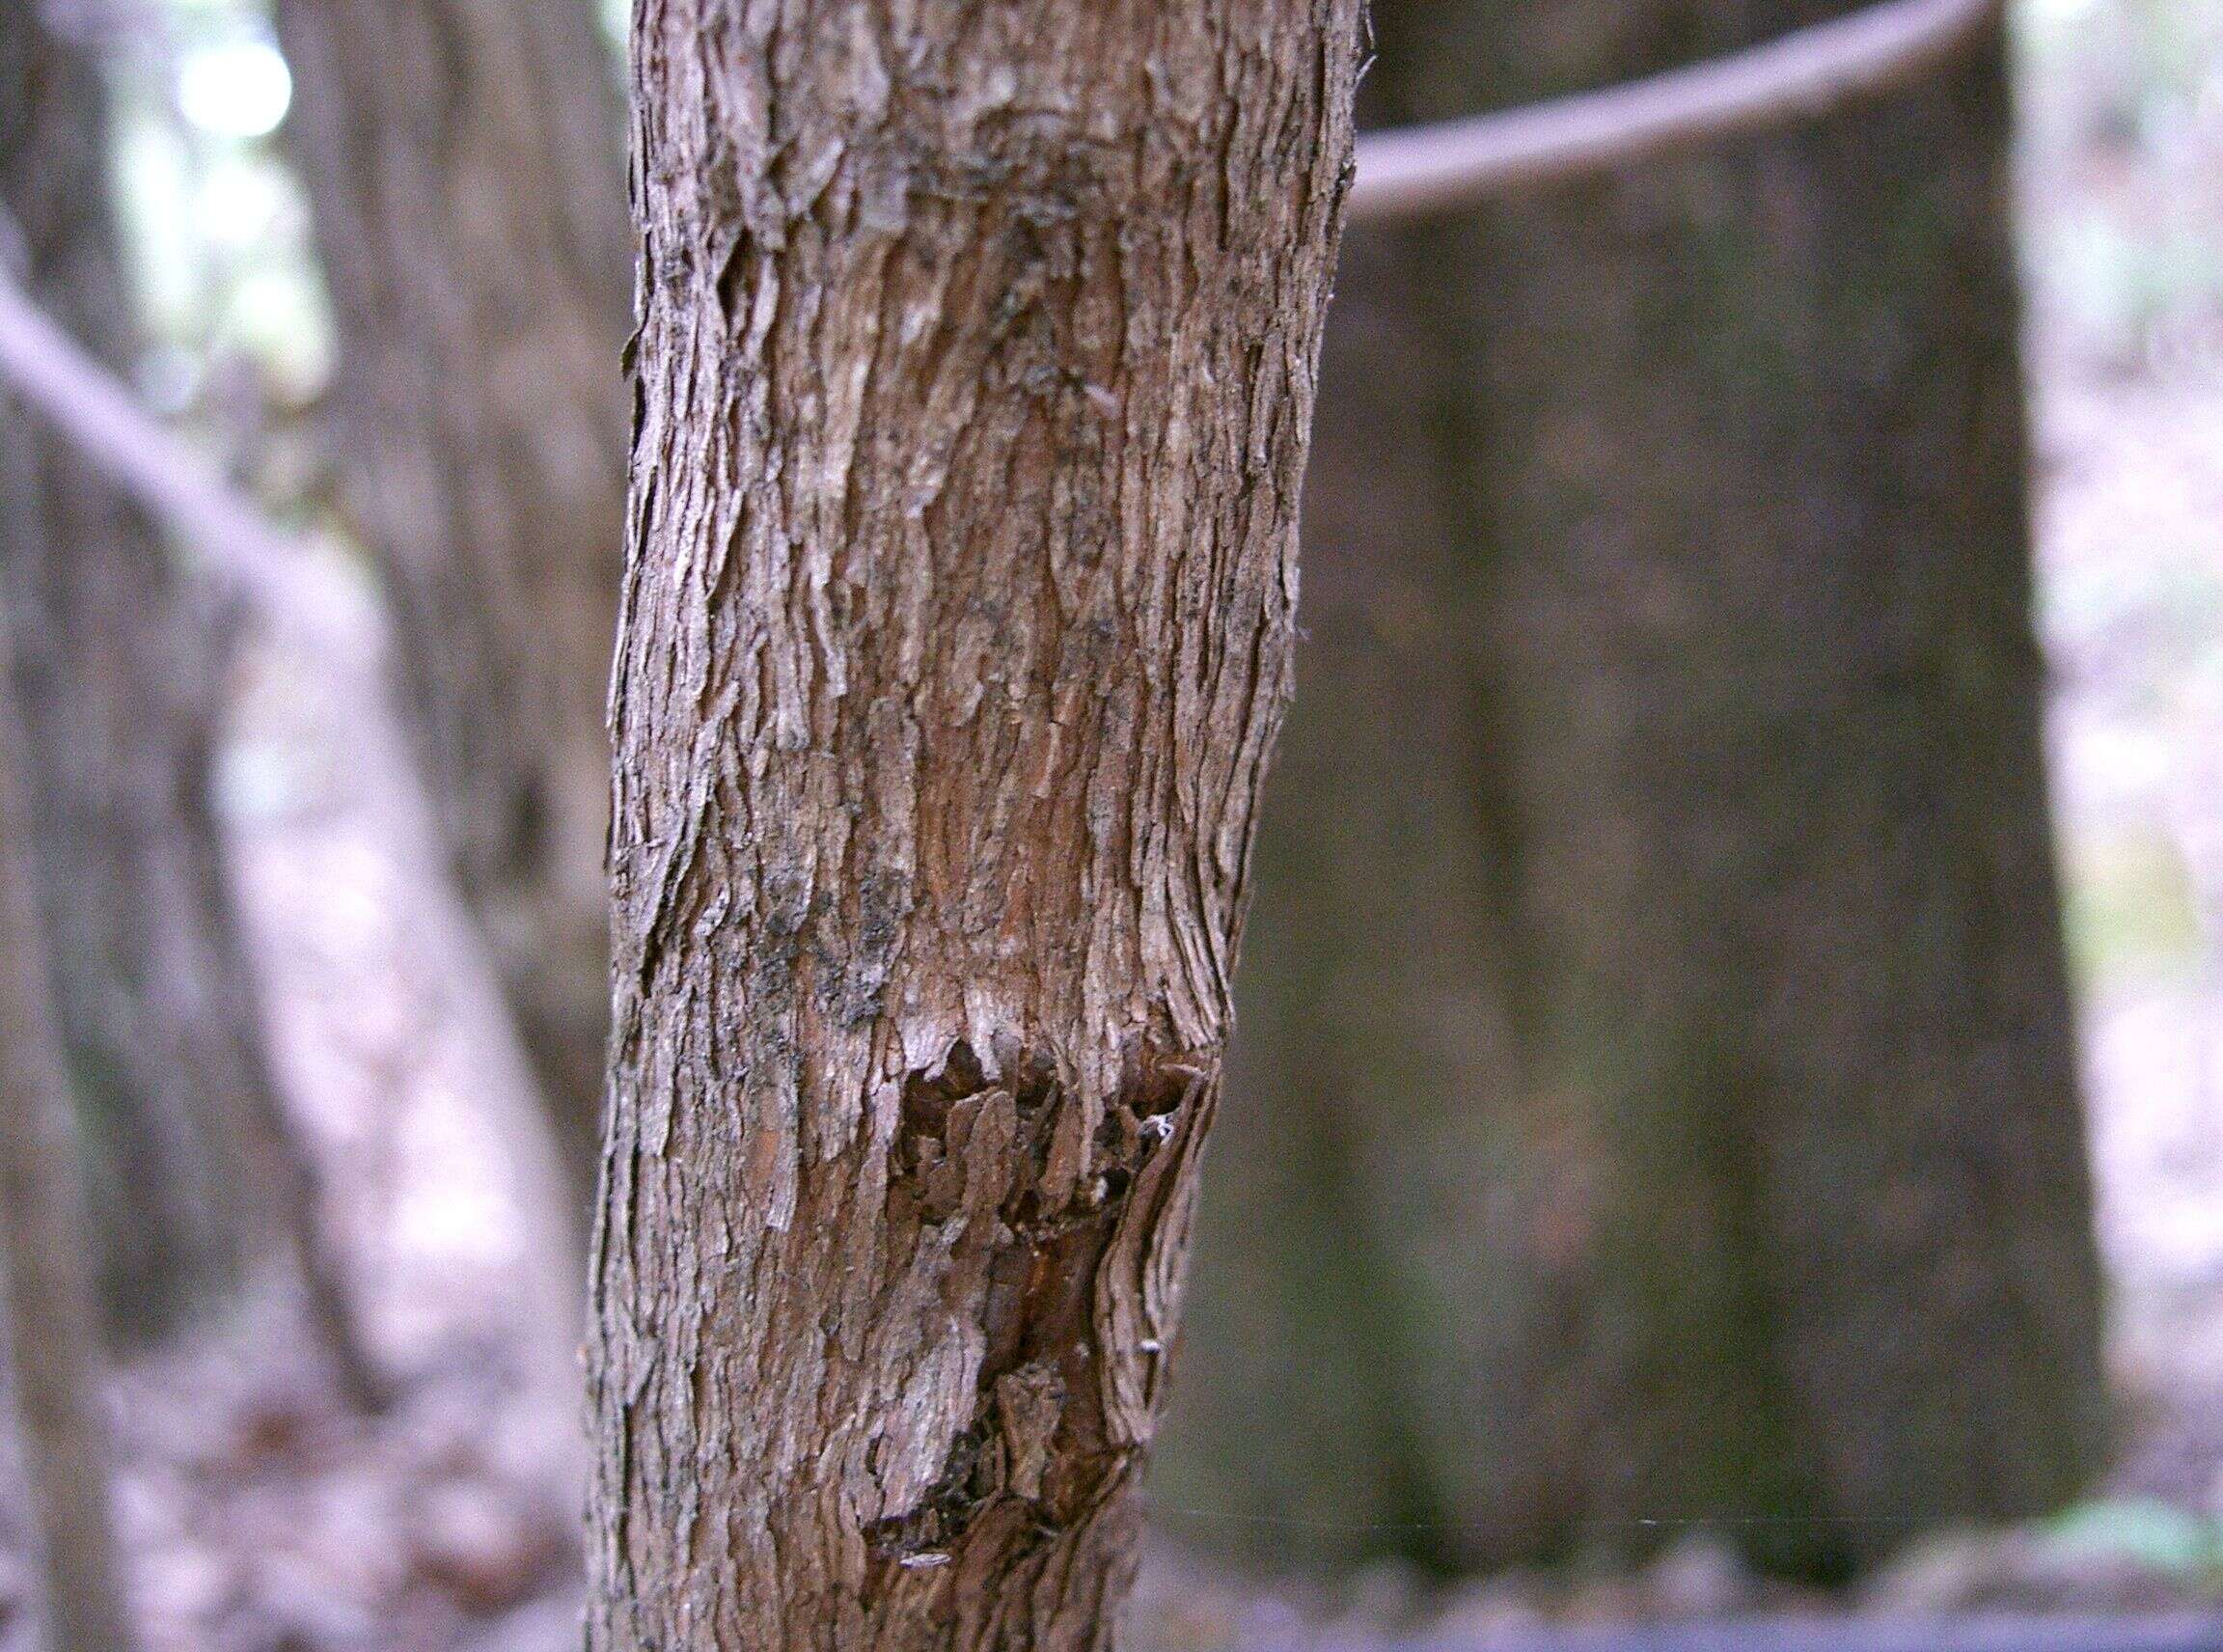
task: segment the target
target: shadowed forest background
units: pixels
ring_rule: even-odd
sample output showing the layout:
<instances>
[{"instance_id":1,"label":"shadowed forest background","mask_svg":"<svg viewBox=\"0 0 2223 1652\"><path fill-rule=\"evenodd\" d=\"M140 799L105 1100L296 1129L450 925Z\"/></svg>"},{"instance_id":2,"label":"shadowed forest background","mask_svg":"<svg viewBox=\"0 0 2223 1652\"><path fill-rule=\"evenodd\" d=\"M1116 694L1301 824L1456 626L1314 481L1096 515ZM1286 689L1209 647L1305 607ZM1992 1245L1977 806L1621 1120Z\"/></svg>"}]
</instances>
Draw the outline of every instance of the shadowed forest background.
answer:
<instances>
[{"instance_id":1,"label":"shadowed forest background","mask_svg":"<svg viewBox=\"0 0 2223 1652\"><path fill-rule=\"evenodd\" d=\"M1386 1643L1423 1633L1475 1648L1537 1626L1757 1613L2223 1612L2223 10L2216 0L2018 0L2007 37L1833 115L1345 237L1306 487L1298 687L1266 795L1227 1089L1216 1124L1130 1644L1145 1652ZM275 0L0 0L0 255L35 297L310 552L287 614L219 585L0 385L0 560L30 866L81 1151L118 1458L114 1506L128 1596L151 1648L550 1650L578 1640L576 1356L604 1089L608 647L622 586L630 295L618 8ZM1379 0L1361 124L1408 126L1661 72L1853 8L1834 3ZM0 1648L36 1645L36 1546L13 1445L0 1449ZM409 744L390 750L325 646L370 636L382 601Z\"/></svg>"}]
</instances>

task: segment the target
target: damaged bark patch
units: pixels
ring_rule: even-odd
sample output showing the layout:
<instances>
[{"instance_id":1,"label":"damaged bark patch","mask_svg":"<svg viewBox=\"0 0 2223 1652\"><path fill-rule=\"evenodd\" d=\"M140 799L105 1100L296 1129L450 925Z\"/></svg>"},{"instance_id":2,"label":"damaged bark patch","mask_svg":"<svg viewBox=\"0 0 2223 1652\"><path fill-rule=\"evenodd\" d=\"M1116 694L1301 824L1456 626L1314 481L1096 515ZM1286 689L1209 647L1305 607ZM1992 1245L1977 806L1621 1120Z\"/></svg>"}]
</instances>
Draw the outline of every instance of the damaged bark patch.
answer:
<instances>
[{"instance_id":1,"label":"damaged bark patch","mask_svg":"<svg viewBox=\"0 0 2223 1652\"><path fill-rule=\"evenodd\" d=\"M943 1565L992 1512L1048 1535L1083 1522L1133 1465L1134 1447L1113 1441L1105 1414L1104 1349L1096 1308L1105 1259L1127 1223L1157 1218L1138 1206L1138 1196L1208 1082L1202 1065L1166 1060L1135 1060L1092 1133L1082 1131L1083 1106L1059 1079L1056 1062L1029 1052L1000 1050L994 1080L970 1045L959 1040L939 1068L912 1074L904 1086L889 1190L890 1228L915 1246L927 1228L961 1219L967 1225L950 1249L945 1297L974 1306L985 1335L973 1418L955 1436L941 1473L914 1508L870 1524L864 1534L875 1556L910 1571Z\"/></svg>"}]
</instances>

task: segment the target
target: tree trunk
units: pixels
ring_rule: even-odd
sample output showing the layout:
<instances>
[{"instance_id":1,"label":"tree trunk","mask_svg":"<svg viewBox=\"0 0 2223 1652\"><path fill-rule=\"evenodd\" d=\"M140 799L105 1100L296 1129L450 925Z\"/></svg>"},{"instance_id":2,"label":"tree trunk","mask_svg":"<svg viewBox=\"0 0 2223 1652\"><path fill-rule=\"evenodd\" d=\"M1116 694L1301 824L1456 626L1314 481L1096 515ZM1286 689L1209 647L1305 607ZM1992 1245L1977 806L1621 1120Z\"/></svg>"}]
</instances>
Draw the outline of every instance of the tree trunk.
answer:
<instances>
[{"instance_id":1,"label":"tree trunk","mask_svg":"<svg viewBox=\"0 0 2223 1652\"><path fill-rule=\"evenodd\" d=\"M651 0L636 12L636 163L645 251L631 557L615 700L617 1017L590 1380L600 1433L590 1522L590 1647L1059 1650L1106 1645L1130 1559L1131 1495L1164 1388L1198 1152L1217 1094L1255 802L1289 675L1296 503L1343 182L1358 31L1350 0L1058 1L1011 10Z\"/></svg>"},{"instance_id":2,"label":"tree trunk","mask_svg":"<svg viewBox=\"0 0 2223 1652\"><path fill-rule=\"evenodd\" d=\"M1454 1568L1641 1552L1705 1519L1771 1568L1836 1578L1932 1523L2034 1514L2073 1495L2102 1444L2096 1270L2042 760L1998 40L1883 107L1400 233L1355 234L1324 382L1303 691L1262 840L1258 928L1275 968L1253 977L1194 1298L1199 1345L1159 1488L1165 1504L1340 1523L1360 1530L1175 1524L1283 1558L1392 1551ZM1443 118L1683 64L1852 7L1849 1L1699 9L1655 0L1510 9L1467 0L1382 0L1371 95L1386 123Z\"/></svg>"},{"instance_id":3,"label":"tree trunk","mask_svg":"<svg viewBox=\"0 0 2223 1652\"><path fill-rule=\"evenodd\" d=\"M76 1128L54 1010L32 845L37 835L20 760L32 744L16 702L7 646L0 639L0 1285L5 1287L5 1321L0 1330L8 1351L25 1478L36 1517L48 1652L128 1652L138 1644L123 1596L110 1507L110 1465L94 1272Z\"/></svg>"},{"instance_id":4,"label":"tree trunk","mask_svg":"<svg viewBox=\"0 0 2223 1652\"><path fill-rule=\"evenodd\" d=\"M625 427L618 361L628 317L625 211L616 81L589 0L280 0L278 27L300 92L291 127L333 302L338 346L335 437L351 516L380 564L396 613L400 670L460 872L494 944L584 1213L596 1163L608 996L605 842L610 755L603 722L621 563Z\"/></svg>"},{"instance_id":5,"label":"tree trunk","mask_svg":"<svg viewBox=\"0 0 2223 1652\"><path fill-rule=\"evenodd\" d=\"M261 1121L278 1116L254 991L234 922L207 785L221 682L212 616L191 601L153 528L60 442L10 406L0 427L0 582L24 723L19 760L32 800L33 863L49 933L69 1081L88 1143L103 1293L112 1328L130 1335L151 1335L231 1285L273 1214L253 1172ZM28 285L60 321L110 364L127 359L132 330L108 207L102 91L90 62L42 24L37 4L0 10L0 201L21 232Z\"/></svg>"}]
</instances>

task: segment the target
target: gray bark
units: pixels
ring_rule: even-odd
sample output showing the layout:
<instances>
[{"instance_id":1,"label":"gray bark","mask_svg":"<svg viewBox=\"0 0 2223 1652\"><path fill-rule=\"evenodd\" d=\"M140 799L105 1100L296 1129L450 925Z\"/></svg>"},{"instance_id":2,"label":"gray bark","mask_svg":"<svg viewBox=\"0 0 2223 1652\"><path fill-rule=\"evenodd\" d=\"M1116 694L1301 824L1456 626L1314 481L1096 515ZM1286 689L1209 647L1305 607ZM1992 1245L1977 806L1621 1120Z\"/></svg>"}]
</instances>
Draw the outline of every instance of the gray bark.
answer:
<instances>
[{"instance_id":1,"label":"gray bark","mask_svg":"<svg viewBox=\"0 0 2223 1652\"><path fill-rule=\"evenodd\" d=\"M596 1160L608 997L605 840L610 755L603 723L621 564L625 448L619 355L628 323L627 246L618 85L589 0L280 0L277 24L301 92L289 132L307 188L338 334L333 434L350 516L379 564L395 610L398 669L460 875L496 950L584 1218Z\"/></svg>"},{"instance_id":2,"label":"gray bark","mask_svg":"<svg viewBox=\"0 0 2223 1652\"><path fill-rule=\"evenodd\" d=\"M637 218L645 234L631 543L615 698L616 1026L590 1371L600 1450L590 1513L590 1646L618 1649L1068 1649L1105 1646L1130 1559L1133 1490L1164 1391L1199 1149L1216 1101L1256 799L1289 680L1296 505L1350 140L1358 27L1351 0L1052 0L1027 7L648 0L635 17Z\"/></svg>"}]
</instances>

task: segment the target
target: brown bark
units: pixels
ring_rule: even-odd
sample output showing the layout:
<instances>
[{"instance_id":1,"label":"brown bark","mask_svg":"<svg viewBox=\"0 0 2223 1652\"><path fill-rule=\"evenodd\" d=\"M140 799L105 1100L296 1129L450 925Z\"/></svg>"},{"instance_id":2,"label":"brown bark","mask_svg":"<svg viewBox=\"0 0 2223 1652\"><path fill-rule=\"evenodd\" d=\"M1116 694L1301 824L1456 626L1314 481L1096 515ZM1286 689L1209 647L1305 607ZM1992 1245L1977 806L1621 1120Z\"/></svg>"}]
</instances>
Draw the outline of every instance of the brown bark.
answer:
<instances>
[{"instance_id":1,"label":"brown bark","mask_svg":"<svg viewBox=\"0 0 2223 1652\"><path fill-rule=\"evenodd\" d=\"M151 1335L231 1285L275 1214L254 1173L254 1141L277 1106L261 1045L259 1010L234 923L207 787L220 692L214 616L194 602L152 527L58 441L10 408L0 431L0 581L24 722L20 760L32 797L35 867L49 930L69 1081L88 1143L104 1299L114 1330ZM41 23L38 5L11 5L0 16L0 199L20 234L25 281L67 328L111 363L127 358L133 332L108 206L102 90L89 61Z\"/></svg>"},{"instance_id":2,"label":"brown bark","mask_svg":"<svg viewBox=\"0 0 2223 1652\"><path fill-rule=\"evenodd\" d=\"M127 1652L138 1644L124 1606L110 1510L110 1465L90 1229L78 1168L81 1157L54 1009L33 847L37 830L20 763L31 745L15 698L6 643L0 639L0 1278L6 1311L0 1334L8 1352L25 1477L36 1518L48 1652Z\"/></svg>"},{"instance_id":3,"label":"brown bark","mask_svg":"<svg viewBox=\"0 0 2223 1652\"><path fill-rule=\"evenodd\" d=\"M1348 0L1053 0L1024 8L651 0L635 14L637 212L645 234L631 551L614 705L617 1018L590 1373L600 1448L590 1524L591 1647L1065 1649L1105 1646L1130 1558L1131 1495L1163 1391L1198 1151L1217 1093L1254 806L1288 679L1296 511L1321 318L1347 168L1357 20Z\"/></svg>"},{"instance_id":4,"label":"brown bark","mask_svg":"<svg viewBox=\"0 0 2223 1652\"><path fill-rule=\"evenodd\" d=\"M351 517L379 563L395 611L399 668L459 870L494 944L584 1213L596 1161L608 996L605 842L610 757L603 721L621 562L624 438L619 355L629 317L624 196L616 80L588 0L281 0L277 23L300 90L291 130L333 302L338 344L334 436Z\"/></svg>"},{"instance_id":5,"label":"brown bark","mask_svg":"<svg viewBox=\"0 0 2223 1652\"><path fill-rule=\"evenodd\" d=\"M2024 440L2005 207L2004 84L1997 34L1933 82L1873 109L1398 234L1355 232L1325 371L1301 694L1262 840L1255 974L1201 1243L1195 1348L1161 1489L1166 1504L1350 1524L1358 1529L1183 1525L1280 1559L1388 1550L1449 1568L1641 1552L1705 1519L1770 1567L1836 1577L1934 1523L2035 1514L2074 1494L2102 1442L2097 1282L2039 733L2040 668L2030 629ZM1712 10L1621 0L1515 10L1465 0L1382 0L1371 91L1384 123L1441 119L1686 63L1849 8L1817 0ZM1291 1159L1299 1129L1338 1146Z\"/></svg>"}]
</instances>

